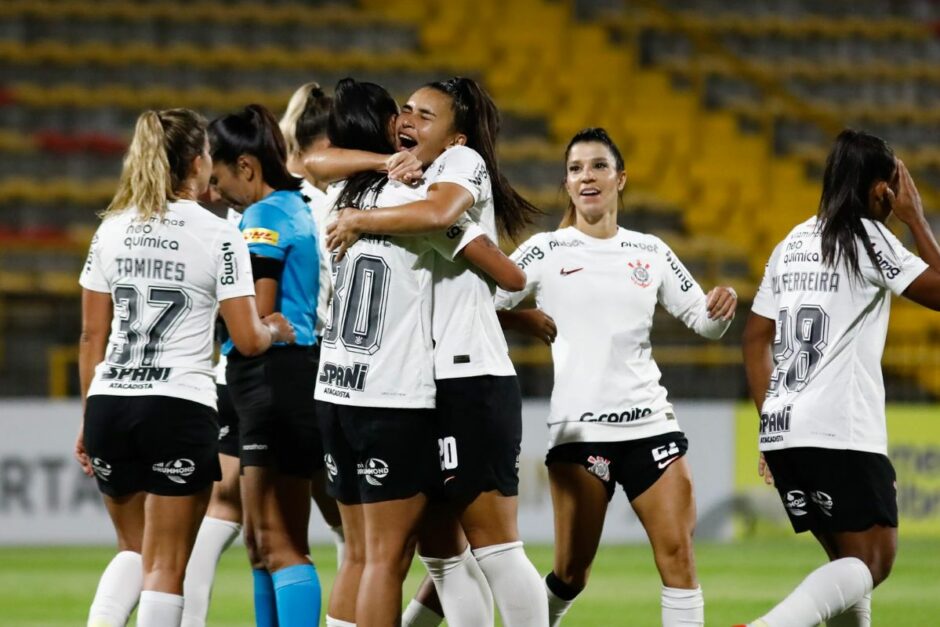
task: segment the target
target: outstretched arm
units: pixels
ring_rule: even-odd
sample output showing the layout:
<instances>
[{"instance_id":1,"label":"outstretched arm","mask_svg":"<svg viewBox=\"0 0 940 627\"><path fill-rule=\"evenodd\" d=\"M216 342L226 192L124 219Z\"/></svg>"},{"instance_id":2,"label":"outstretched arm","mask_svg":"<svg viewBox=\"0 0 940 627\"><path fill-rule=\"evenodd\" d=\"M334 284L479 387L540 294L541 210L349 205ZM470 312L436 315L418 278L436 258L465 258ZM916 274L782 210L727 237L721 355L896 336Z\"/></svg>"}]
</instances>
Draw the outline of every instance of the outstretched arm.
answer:
<instances>
[{"instance_id":1,"label":"outstretched arm","mask_svg":"<svg viewBox=\"0 0 940 627\"><path fill-rule=\"evenodd\" d=\"M333 147L329 147L312 153L303 160L304 168L311 177L318 181L334 182L364 171L375 171L388 172L389 179L407 182L419 179L423 173L421 163L411 153L403 151L391 155Z\"/></svg>"}]
</instances>

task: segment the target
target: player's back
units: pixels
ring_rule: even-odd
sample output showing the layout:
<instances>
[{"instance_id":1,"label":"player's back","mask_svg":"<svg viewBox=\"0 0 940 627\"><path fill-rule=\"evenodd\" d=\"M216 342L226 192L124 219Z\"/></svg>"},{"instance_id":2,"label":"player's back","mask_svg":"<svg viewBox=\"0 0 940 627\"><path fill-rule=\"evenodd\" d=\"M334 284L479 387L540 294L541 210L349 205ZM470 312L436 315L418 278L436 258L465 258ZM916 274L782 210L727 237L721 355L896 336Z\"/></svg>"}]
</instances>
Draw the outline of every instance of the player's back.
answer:
<instances>
[{"instance_id":1,"label":"player's back","mask_svg":"<svg viewBox=\"0 0 940 627\"><path fill-rule=\"evenodd\" d=\"M316 393L316 399L341 404L377 407L434 407L434 392L430 317L431 297L431 263L423 257L430 254L431 246L426 238L363 234L340 261L331 263L332 300L322 338L321 364ZM390 207L422 199L417 191L401 183L388 182L378 194L370 192L361 204L365 207ZM338 198L344 186L338 185L330 188L331 199Z\"/></svg>"},{"instance_id":2,"label":"player's back","mask_svg":"<svg viewBox=\"0 0 940 627\"><path fill-rule=\"evenodd\" d=\"M858 277L840 260L834 266L823 263L822 240L815 216L794 228L773 252L752 309L756 314L775 320L777 328L773 348L774 370L762 413L760 442L762 450L803 446L860 450L886 454L884 415L884 385L880 366L890 311L890 291L901 294L926 265L908 251L884 225L868 219L862 220L875 256L872 260L860 239L856 241L860 273Z\"/></svg>"},{"instance_id":3,"label":"player's back","mask_svg":"<svg viewBox=\"0 0 940 627\"><path fill-rule=\"evenodd\" d=\"M137 219L133 207L105 220L97 232L82 274L82 284L85 288L112 294L114 313L105 361L98 368L89 394L149 394L175 396L214 406L215 395L211 361L213 330L219 299L254 294L246 247L237 229L192 201L170 202L164 214L144 222Z\"/></svg>"}]
</instances>

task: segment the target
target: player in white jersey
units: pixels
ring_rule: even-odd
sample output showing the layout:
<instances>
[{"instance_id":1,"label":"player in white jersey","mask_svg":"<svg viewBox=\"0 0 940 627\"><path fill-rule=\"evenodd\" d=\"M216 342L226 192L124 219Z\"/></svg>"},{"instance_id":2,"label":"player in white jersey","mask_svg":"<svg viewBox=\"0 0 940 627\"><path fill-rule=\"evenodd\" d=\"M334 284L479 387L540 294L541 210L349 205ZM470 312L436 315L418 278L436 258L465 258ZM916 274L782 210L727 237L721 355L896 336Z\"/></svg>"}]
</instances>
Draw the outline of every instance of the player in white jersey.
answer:
<instances>
[{"instance_id":1,"label":"player in white jersey","mask_svg":"<svg viewBox=\"0 0 940 627\"><path fill-rule=\"evenodd\" d=\"M832 561L815 571L786 599L753 625L765 626L853 625L871 625L871 590L888 576L896 553L898 517L895 472L887 456L884 385L881 364L890 310L891 292L933 309L940 309L940 250L931 232L910 174L882 139L848 129L839 135L826 163L818 215L796 226L772 253L743 335L744 360L751 395L760 415L761 474L777 488L795 532L812 531ZM892 212L909 227L922 258L912 255L883 224Z\"/></svg>"},{"instance_id":2,"label":"player in white jersey","mask_svg":"<svg viewBox=\"0 0 940 627\"><path fill-rule=\"evenodd\" d=\"M701 336L717 340L729 328L737 299L732 289L719 286L706 295L669 247L659 238L617 227L618 199L627 179L621 154L604 129L585 129L574 136L566 151L566 188L571 200L560 230L534 235L512 255L529 279L525 293L497 295L497 306L514 307L528 294L534 294L539 309L558 325L552 348L555 376L549 418L549 450L547 460L555 517L555 565L546 580L551 625L559 625L565 611L584 588L598 547L606 511L617 482L622 485L650 540L662 582L662 622L665 627L704 624L704 602L695 571L692 539L695 517L691 474L684 456L687 446L651 353L650 332L657 303ZM552 340L552 323L547 320L534 329L536 335Z\"/></svg>"},{"instance_id":3,"label":"player in white jersey","mask_svg":"<svg viewBox=\"0 0 940 627\"><path fill-rule=\"evenodd\" d=\"M239 422L225 378L226 357L221 354L216 369L216 378L220 427L219 448L222 479L214 484L211 499L188 564L184 587L185 600L182 627L205 627L216 568L220 557L241 530L243 515L240 493ZM287 169L297 176L302 174L302 155L326 144L326 125L331 99L322 92L316 83L308 83L299 88L291 99L280 123L288 154ZM341 524L335 501L325 493L325 474L321 468L310 483L314 500L332 532L337 552L337 562L341 561L343 544ZM321 190L304 180L300 190L312 212L317 202L326 196ZM241 213L221 203L216 189L210 187L213 203L237 227L241 221ZM320 301L329 290L321 288L329 282L327 260L321 256ZM220 325L220 344L225 341L224 325Z\"/></svg>"},{"instance_id":4,"label":"player in white jersey","mask_svg":"<svg viewBox=\"0 0 940 627\"><path fill-rule=\"evenodd\" d=\"M212 482L218 478L216 400L211 361L214 321L219 307L237 345L248 353L261 354L275 341L293 341L293 331L281 315L258 318L247 248L236 229L194 202L207 188L211 167L204 119L189 110L177 109L141 114L125 160L119 187L95 236L80 281L83 288L83 325L79 359L84 411L83 425L76 444L76 456L86 473L95 476L113 522L121 551L103 573L87 622L96 627L124 625L139 596L138 624L145 627L181 624L183 572L209 498Z\"/></svg>"},{"instance_id":5,"label":"player in white jersey","mask_svg":"<svg viewBox=\"0 0 940 627\"><path fill-rule=\"evenodd\" d=\"M425 199L404 206L367 212L343 211L330 226L328 246L342 248L363 233L399 234L446 231L450 237L461 233L453 224L464 214L487 234L474 242L454 264L439 260L434 263L433 317L438 443L444 500L434 503L419 533L419 552L439 592L448 624L456 626L493 624L492 599L496 599L504 624L511 626L545 625L547 617L540 577L526 556L517 529L518 459L521 441L521 400L519 388L493 303L494 288L485 275L491 275L504 289L517 290L525 286L525 275L495 248L498 221L503 233L512 238L538 210L518 195L500 173L494 151L500 114L487 93L472 79L458 77L428 84L410 96L397 121L400 143L426 167L420 189ZM403 625L441 623L442 617L430 611L436 600L427 595L432 588L426 586L405 612ZM473 248L490 249L496 253L480 263Z\"/></svg>"}]
</instances>

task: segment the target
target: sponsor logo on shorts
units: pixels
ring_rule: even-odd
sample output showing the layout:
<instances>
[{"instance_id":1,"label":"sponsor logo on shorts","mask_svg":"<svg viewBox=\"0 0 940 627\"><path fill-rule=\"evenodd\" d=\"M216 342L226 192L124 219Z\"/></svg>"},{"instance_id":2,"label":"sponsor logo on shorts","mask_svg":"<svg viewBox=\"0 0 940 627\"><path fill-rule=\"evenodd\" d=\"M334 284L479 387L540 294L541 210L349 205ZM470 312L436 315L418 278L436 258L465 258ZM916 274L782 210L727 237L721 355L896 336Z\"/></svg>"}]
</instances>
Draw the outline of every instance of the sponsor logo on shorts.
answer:
<instances>
[{"instance_id":1,"label":"sponsor logo on shorts","mask_svg":"<svg viewBox=\"0 0 940 627\"><path fill-rule=\"evenodd\" d=\"M276 245L278 244L280 235L278 231L264 228L248 228L243 231L243 236L246 242L250 244L263 244Z\"/></svg>"},{"instance_id":2,"label":"sponsor logo on shorts","mask_svg":"<svg viewBox=\"0 0 940 627\"><path fill-rule=\"evenodd\" d=\"M220 428L219 436L219 440L221 440L227 436L230 432L230 427L229 425L225 425Z\"/></svg>"},{"instance_id":3,"label":"sponsor logo on shorts","mask_svg":"<svg viewBox=\"0 0 940 627\"><path fill-rule=\"evenodd\" d=\"M664 469L679 458L680 452L679 448L676 442L669 442L668 444L652 449L651 453L654 461L658 462L657 467L660 469Z\"/></svg>"},{"instance_id":4,"label":"sponsor logo on shorts","mask_svg":"<svg viewBox=\"0 0 940 627\"><path fill-rule=\"evenodd\" d=\"M370 458L364 463L357 464L357 475L364 476L369 485L380 486L384 485L380 482L387 477L390 471L386 462L378 458Z\"/></svg>"},{"instance_id":5,"label":"sponsor logo on shorts","mask_svg":"<svg viewBox=\"0 0 940 627\"><path fill-rule=\"evenodd\" d=\"M368 364L356 362L352 367L341 366L330 362L324 362L319 376L319 381L329 386L324 392L332 395L349 397L348 393L341 392L330 388L339 388L345 390L364 391L366 383L366 378L369 368Z\"/></svg>"},{"instance_id":6,"label":"sponsor logo on shorts","mask_svg":"<svg viewBox=\"0 0 940 627\"><path fill-rule=\"evenodd\" d=\"M182 458L164 463L158 463L153 465L152 470L167 477L171 481L175 483L182 484L187 483L186 478L190 477L195 471L196 466L194 462L187 458Z\"/></svg>"},{"instance_id":7,"label":"sponsor logo on shorts","mask_svg":"<svg viewBox=\"0 0 940 627\"><path fill-rule=\"evenodd\" d=\"M246 444L242 446L242 451L263 451L269 449L268 445L264 444L256 443L249 443L251 444Z\"/></svg>"},{"instance_id":8,"label":"sponsor logo on shorts","mask_svg":"<svg viewBox=\"0 0 940 627\"><path fill-rule=\"evenodd\" d=\"M601 456L590 455L587 459L588 463L592 465L587 470L593 474L594 474L604 482L610 482L610 460L609 460Z\"/></svg>"},{"instance_id":9,"label":"sponsor logo on shorts","mask_svg":"<svg viewBox=\"0 0 940 627\"><path fill-rule=\"evenodd\" d=\"M813 491L810 496L813 503L818 506L823 514L830 517L832 516L833 500L831 496L824 492L820 491Z\"/></svg>"},{"instance_id":10,"label":"sponsor logo on shorts","mask_svg":"<svg viewBox=\"0 0 940 627\"><path fill-rule=\"evenodd\" d=\"M632 281L639 287L645 288L651 285L650 273L649 272L650 264L646 263L638 259L635 264L630 262L627 264L633 271L631 277Z\"/></svg>"},{"instance_id":11,"label":"sponsor logo on shorts","mask_svg":"<svg viewBox=\"0 0 940 627\"><path fill-rule=\"evenodd\" d=\"M92 457L91 462L92 468L96 476L103 481L108 481L113 471L111 465L105 461L97 457Z\"/></svg>"},{"instance_id":12,"label":"sponsor logo on shorts","mask_svg":"<svg viewBox=\"0 0 940 627\"><path fill-rule=\"evenodd\" d=\"M805 493L800 490L791 490L786 493L785 498L785 506L791 515L797 517L807 515Z\"/></svg>"},{"instance_id":13,"label":"sponsor logo on shorts","mask_svg":"<svg viewBox=\"0 0 940 627\"><path fill-rule=\"evenodd\" d=\"M586 412L580 416L580 422L594 422L617 423L631 422L651 415L653 411L649 408L642 408L636 407L623 410L617 410L609 412L597 414L590 412Z\"/></svg>"},{"instance_id":14,"label":"sponsor logo on shorts","mask_svg":"<svg viewBox=\"0 0 940 627\"><path fill-rule=\"evenodd\" d=\"M328 453L324 455L324 459L325 467L327 471L329 481L333 482L335 477L338 475L338 468L332 455Z\"/></svg>"}]
</instances>

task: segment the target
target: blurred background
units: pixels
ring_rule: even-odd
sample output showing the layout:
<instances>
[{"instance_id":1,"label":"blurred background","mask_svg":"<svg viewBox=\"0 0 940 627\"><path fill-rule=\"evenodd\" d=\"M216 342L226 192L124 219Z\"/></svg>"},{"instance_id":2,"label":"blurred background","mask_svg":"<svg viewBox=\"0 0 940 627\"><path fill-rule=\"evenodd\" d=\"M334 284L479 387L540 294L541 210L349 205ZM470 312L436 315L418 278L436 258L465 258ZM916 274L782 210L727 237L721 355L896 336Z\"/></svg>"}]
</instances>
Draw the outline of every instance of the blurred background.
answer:
<instances>
[{"instance_id":1,"label":"blurred background","mask_svg":"<svg viewBox=\"0 0 940 627\"><path fill-rule=\"evenodd\" d=\"M740 355L740 332L767 257L777 241L817 208L823 163L833 137L846 126L881 134L909 165L935 228L940 232L940 2L934 0L108 0L0 0L0 545L109 544L114 541L94 483L81 475L70 454L79 420L77 354L80 319L79 272L100 211L111 198L135 119L144 108L192 107L210 118L257 101L280 115L295 88L314 79L328 90L345 75L380 83L402 100L425 82L460 74L479 79L504 114L499 156L508 179L546 212L533 231L556 229L566 200L561 189L564 147L573 133L586 126L605 126L624 152L629 179L620 221L624 227L657 234L672 246L706 290L717 284L734 285L741 299L737 320L721 342L706 343L662 311L656 317L652 349L689 439L699 513L698 538L736 541L725 548L705 545L702 569L715 587L752 561L788 567L796 553L809 565L820 560L815 548L794 544L776 494L756 479L756 413L747 401ZM905 612L920 606L925 623L899 612L885 624L934 624L940 606L932 593L940 551L940 316L895 298L884 359L891 454L897 469L903 538L919 538L895 569L910 578L878 590L883 604ZM551 563L551 512L544 467L546 401L552 384L550 352L541 345L510 335L511 352L526 394L520 526L542 571ZM656 581L644 546L636 553L602 553L589 607L600 608L589 624L620 624L626 602L658 616ZM74 577L59 620L35 618L42 601L16 597L25 618L8 624L71 625L82 616L109 550L95 549L64 566ZM61 573L63 552L0 552L0 590L42 590ZM747 593L755 612L791 588L806 569L800 565L778 580L765 580L767 569L745 575L764 596ZM620 494L604 528L607 543L645 538ZM234 626L246 616L242 555L229 560L232 585L221 589ZM765 528L772 528L772 549L753 544ZM719 615L728 623L741 621L740 604ZM724 581L727 599L743 585L740 577ZM327 538L318 519L310 532L317 542Z\"/></svg>"},{"instance_id":2,"label":"blurred background","mask_svg":"<svg viewBox=\"0 0 940 627\"><path fill-rule=\"evenodd\" d=\"M70 399L78 395L77 348L80 320L78 273L100 210L110 201L135 118L144 108L191 107L210 118L256 101L280 115L295 87L314 79L328 89L346 75L381 83L402 100L424 82L461 73L481 80L503 112L500 157L509 180L546 212L534 230L555 229L566 200L562 191L564 145L573 133L586 126L605 126L623 149L629 176L621 224L657 234L674 248L707 290L715 284L733 284L742 300L737 321L721 343L706 343L662 311L655 317L654 353L673 399L742 401L746 394L739 349L739 333L769 252L793 225L815 212L823 163L833 136L846 125L884 136L910 167L929 211L940 207L940 4L932 0L510 0L450 0L246 1L4 0L0 5L0 397ZM889 401L915 402L928 411L940 393L940 317L895 298L884 364ZM549 349L519 337L509 337L526 396L545 397L552 391Z\"/></svg>"}]
</instances>

